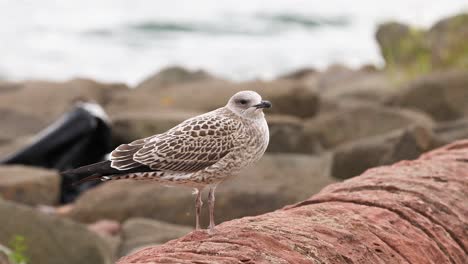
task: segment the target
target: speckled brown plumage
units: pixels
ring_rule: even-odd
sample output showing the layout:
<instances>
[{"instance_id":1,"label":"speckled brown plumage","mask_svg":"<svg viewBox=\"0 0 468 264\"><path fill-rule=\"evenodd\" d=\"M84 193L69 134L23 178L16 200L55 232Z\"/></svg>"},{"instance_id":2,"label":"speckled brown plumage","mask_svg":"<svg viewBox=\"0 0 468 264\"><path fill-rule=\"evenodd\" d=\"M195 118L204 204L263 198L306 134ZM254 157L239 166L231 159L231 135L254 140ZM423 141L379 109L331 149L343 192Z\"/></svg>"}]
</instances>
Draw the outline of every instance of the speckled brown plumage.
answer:
<instances>
[{"instance_id":1,"label":"speckled brown plumage","mask_svg":"<svg viewBox=\"0 0 468 264\"><path fill-rule=\"evenodd\" d=\"M147 172L133 173L134 178L143 178L163 182L167 184L181 184L197 187L218 182L236 173L240 169L259 159L265 150L268 143L268 129L265 121L259 123L255 120L243 119L224 107L214 111L189 119L176 126L165 133L134 141L128 144L121 145L111 153L112 167L123 171L137 167L144 164L159 173ZM115 179L121 179L126 177L118 175Z\"/></svg>"},{"instance_id":2,"label":"speckled brown plumage","mask_svg":"<svg viewBox=\"0 0 468 264\"><path fill-rule=\"evenodd\" d=\"M104 181L122 179L145 180L151 180L167 185L181 185L195 188L197 196L196 201L196 227L199 228L199 215L202 204L200 192L204 187L209 186L210 218L210 230L214 229L214 192L217 184L229 177L237 174L241 170L261 158L267 147L269 140L268 128L262 109L271 107L271 102L263 101L257 93L250 91L242 91L231 97L226 106L192 118L185 121L164 133L141 139L117 147L110 155L110 161L103 162L82 167L71 171L74 175L89 176L82 181L100 179Z\"/></svg>"}]
</instances>

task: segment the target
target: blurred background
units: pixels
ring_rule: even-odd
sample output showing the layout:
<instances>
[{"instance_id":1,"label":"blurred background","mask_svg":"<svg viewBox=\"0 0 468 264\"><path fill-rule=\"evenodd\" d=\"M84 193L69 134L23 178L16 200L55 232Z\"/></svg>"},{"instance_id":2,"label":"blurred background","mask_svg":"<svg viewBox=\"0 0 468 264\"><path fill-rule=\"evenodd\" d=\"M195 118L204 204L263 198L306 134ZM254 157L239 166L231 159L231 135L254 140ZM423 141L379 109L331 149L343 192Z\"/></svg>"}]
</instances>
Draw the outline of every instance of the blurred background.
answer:
<instances>
[{"instance_id":1,"label":"blurred background","mask_svg":"<svg viewBox=\"0 0 468 264\"><path fill-rule=\"evenodd\" d=\"M219 222L250 215L265 213L308 198L326 185L358 175L369 168L418 157L421 153L459 139L468 138L468 3L462 0L324 1L180 1L107 0L93 1L0 1L0 263L109 263L144 246L160 244L188 233L192 229L194 218L193 197L189 189L161 187L155 184L122 181L71 186L78 179L60 177L59 171L102 160L117 145L165 131L187 118L223 106L231 95L240 90L256 90L275 105L266 113L272 139L267 152L259 164L218 187L216 218Z\"/></svg>"},{"instance_id":2,"label":"blurred background","mask_svg":"<svg viewBox=\"0 0 468 264\"><path fill-rule=\"evenodd\" d=\"M374 35L377 25L390 19L420 27L429 27L439 19L463 10L467 4L462 0L435 1L415 0L410 1L400 0L379 2L368 0L362 0L352 4L345 0L319 1L314 0L274 1L253 0L241 5L238 1L201 1L177 0L166 2L137 0L63 1L45 0L41 1L0 1L0 9L4 13L1 17L0 74L9 79L44 78L54 80L64 80L75 77L84 76L101 81L124 82L133 86L154 72L170 65L177 65L190 69L202 69L221 77L236 80L263 78L271 79L286 72L312 66L323 69L333 63L357 67L369 63L384 66Z\"/></svg>"}]
</instances>

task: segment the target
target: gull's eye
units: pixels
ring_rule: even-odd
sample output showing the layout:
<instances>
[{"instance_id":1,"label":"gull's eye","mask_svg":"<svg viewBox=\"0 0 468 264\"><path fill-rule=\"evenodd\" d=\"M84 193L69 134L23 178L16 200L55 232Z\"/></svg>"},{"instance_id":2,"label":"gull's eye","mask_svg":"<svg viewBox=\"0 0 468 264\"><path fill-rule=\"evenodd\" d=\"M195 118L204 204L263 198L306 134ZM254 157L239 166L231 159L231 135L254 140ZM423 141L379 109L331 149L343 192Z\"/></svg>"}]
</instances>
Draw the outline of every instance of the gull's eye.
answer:
<instances>
[{"instance_id":1,"label":"gull's eye","mask_svg":"<svg viewBox=\"0 0 468 264\"><path fill-rule=\"evenodd\" d=\"M237 102L243 105L245 105L249 102L247 101L248 100L242 99Z\"/></svg>"}]
</instances>

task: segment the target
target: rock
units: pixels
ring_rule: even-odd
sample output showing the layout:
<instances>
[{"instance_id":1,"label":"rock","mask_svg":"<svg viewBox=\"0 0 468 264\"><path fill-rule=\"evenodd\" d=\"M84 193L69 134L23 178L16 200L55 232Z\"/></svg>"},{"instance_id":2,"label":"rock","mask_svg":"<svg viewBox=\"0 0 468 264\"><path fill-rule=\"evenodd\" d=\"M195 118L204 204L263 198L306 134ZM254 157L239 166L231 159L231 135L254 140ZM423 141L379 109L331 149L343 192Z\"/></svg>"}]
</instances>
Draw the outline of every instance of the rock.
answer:
<instances>
[{"instance_id":1,"label":"rock","mask_svg":"<svg viewBox=\"0 0 468 264\"><path fill-rule=\"evenodd\" d=\"M73 105L73 102L80 101L86 101L91 100L105 105L110 99L111 93L119 91L123 91L127 90L127 86L120 84L103 84L87 79L74 79L64 82L32 81L27 81L19 83L16 89L6 92L0 94L0 102L1 108L13 111L17 113L28 114L38 117L44 116L49 117L56 117L62 114ZM48 101L48 105L43 103Z\"/></svg>"},{"instance_id":2,"label":"rock","mask_svg":"<svg viewBox=\"0 0 468 264\"><path fill-rule=\"evenodd\" d=\"M303 140L304 136L303 129L304 131L303 120L293 116L275 115L268 115L266 116L269 127L270 135L270 142L266 152L281 153L301 153L316 154L320 152L322 148L318 140Z\"/></svg>"},{"instance_id":3,"label":"rock","mask_svg":"<svg viewBox=\"0 0 468 264\"><path fill-rule=\"evenodd\" d=\"M202 70L192 71L176 66L166 68L155 74L149 77L139 84L136 88L139 89L150 90L155 91L161 88L173 85L184 83L190 83L218 79L213 76Z\"/></svg>"},{"instance_id":4,"label":"rock","mask_svg":"<svg viewBox=\"0 0 468 264\"><path fill-rule=\"evenodd\" d=\"M23 136L23 137L20 136L14 139L12 134L11 136L13 138L0 138L0 160L2 160L8 157L8 156L25 147L34 140L34 137Z\"/></svg>"},{"instance_id":5,"label":"rock","mask_svg":"<svg viewBox=\"0 0 468 264\"><path fill-rule=\"evenodd\" d=\"M0 264L18 264L11 261L9 256L12 254L11 249L1 244L0 245Z\"/></svg>"},{"instance_id":6,"label":"rock","mask_svg":"<svg viewBox=\"0 0 468 264\"><path fill-rule=\"evenodd\" d=\"M379 68L376 65L372 64L364 64L360 66L359 71L363 72L372 73L379 72Z\"/></svg>"},{"instance_id":7,"label":"rock","mask_svg":"<svg viewBox=\"0 0 468 264\"><path fill-rule=\"evenodd\" d=\"M247 215L254 215L276 209L289 203L303 199L311 192L317 191L323 186L334 181L329 175L331 158L329 155L318 157L303 155L281 154L265 155L259 163L239 176L226 181L218 187L216 201L216 218L219 222ZM120 180L103 184L86 192L77 199L74 206L69 215L73 219L84 222L91 222L101 219L111 219L122 221L134 217L142 217L156 219L172 223L193 226L194 222L194 197L189 189L172 187L173 188L162 187L155 183ZM206 220L207 210L203 211Z\"/></svg>"},{"instance_id":8,"label":"rock","mask_svg":"<svg viewBox=\"0 0 468 264\"><path fill-rule=\"evenodd\" d=\"M132 218L124 222L122 232L122 243L120 247L120 256L126 255L140 248L151 245L162 244L170 240L178 238L192 231L191 227L176 225L154 220L142 218Z\"/></svg>"},{"instance_id":9,"label":"rock","mask_svg":"<svg viewBox=\"0 0 468 264\"><path fill-rule=\"evenodd\" d=\"M431 52L431 58L433 67L438 69L451 68L457 68L468 69L468 13L464 13L443 19L432 26L428 33L428 40L430 44Z\"/></svg>"},{"instance_id":10,"label":"rock","mask_svg":"<svg viewBox=\"0 0 468 264\"><path fill-rule=\"evenodd\" d=\"M466 226L468 187L468 163L459 161L464 159L468 160L468 141L462 141L424 155L419 160L402 162L392 165L369 170L360 176L337 184L333 184L324 189L318 194L305 201L268 214L229 221L217 226L215 235L196 231L160 246L149 247L118 260L118 264L137 263L141 264L172 263L457 263L466 263L468 240Z\"/></svg>"},{"instance_id":11,"label":"rock","mask_svg":"<svg viewBox=\"0 0 468 264\"><path fill-rule=\"evenodd\" d=\"M379 26L375 36L382 55L385 60L387 69L393 71L398 70L402 70L412 74L422 72L428 72L431 68L431 52L426 40L426 32L420 29L412 28L406 25L394 22L391 22L380 25Z\"/></svg>"},{"instance_id":12,"label":"rock","mask_svg":"<svg viewBox=\"0 0 468 264\"><path fill-rule=\"evenodd\" d=\"M203 112L210 111L225 105L230 97L237 92L243 90L253 90L259 92L265 99L270 100L273 104L273 109L268 109L268 113L272 113L288 115L292 115L300 117L310 117L315 115L318 110L319 104L319 97L315 92L309 89L300 82L291 80L277 80L268 82L260 81L256 81L240 83L234 83L226 81L216 80L207 82L185 83L171 86L164 89L160 89L157 93L153 92L149 92L145 89L136 89L115 95L112 102L107 108L112 118L115 114L128 111L133 112L151 112L176 109L187 112Z\"/></svg>"},{"instance_id":13,"label":"rock","mask_svg":"<svg viewBox=\"0 0 468 264\"><path fill-rule=\"evenodd\" d=\"M435 120L442 121L454 120L463 116L468 116L468 75L466 71L449 71L445 72L435 73L425 76L420 77L403 87L402 92L392 100L390 104L404 107L408 107L421 110L431 115Z\"/></svg>"},{"instance_id":14,"label":"rock","mask_svg":"<svg viewBox=\"0 0 468 264\"><path fill-rule=\"evenodd\" d=\"M358 72L346 66L338 64L332 64L324 71L317 77L319 77L317 87L322 92L344 82L348 82L358 77L359 76Z\"/></svg>"},{"instance_id":15,"label":"rock","mask_svg":"<svg viewBox=\"0 0 468 264\"><path fill-rule=\"evenodd\" d=\"M0 106L0 120L2 120L2 133L1 137L5 140L10 140L12 141L19 137L22 137L34 134L38 132L43 128L46 127L47 123L43 118L36 116L32 114L16 112L12 110L8 109L3 109Z\"/></svg>"},{"instance_id":16,"label":"rock","mask_svg":"<svg viewBox=\"0 0 468 264\"><path fill-rule=\"evenodd\" d=\"M35 134L57 119L61 115L71 109L75 102L80 101L95 101L103 105L107 104L114 93L127 90L127 86L120 84L104 84L86 79L75 79L65 82L27 81L11 84L2 92L0 92L0 118L5 121L2 125L2 131L11 138L14 137Z\"/></svg>"},{"instance_id":17,"label":"rock","mask_svg":"<svg viewBox=\"0 0 468 264\"><path fill-rule=\"evenodd\" d=\"M396 91L393 86L393 84L389 77L389 75L383 72L369 72L363 70L359 71L355 71L346 78L344 78L337 80L333 83L321 88L320 95L322 99L322 102L326 100L340 103L346 100L352 100L367 101L375 103L383 103L387 101L395 95ZM325 112L322 106L321 104L320 112Z\"/></svg>"},{"instance_id":18,"label":"rock","mask_svg":"<svg viewBox=\"0 0 468 264\"><path fill-rule=\"evenodd\" d=\"M435 127L434 126L433 132L438 138L441 142L441 144L447 144L453 142L457 140L466 139L468 138L468 118L440 123Z\"/></svg>"},{"instance_id":19,"label":"rock","mask_svg":"<svg viewBox=\"0 0 468 264\"><path fill-rule=\"evenodd\" d=\"M318 192L322 187L327 185L336 181L330 175L330 170L332 162L332 156L328 154L317 156L294 154L270 154L264 156L260 162L240 176L228 180L219 186L216 193L216 219L221 222L240 217L255 215L274 210L292 202L301 200L313 193ZM186 223L193 225L193 218ZM209 218L205 217L206 223Z\"/></svg>"},{"instance_id":20,"label":"rock","mask_svg":"<svg viewBox=\"0 0 468 264\"><path fill-rule=\"evenodd\" d=\"M316 141L318 139L322 146L326 148L333 148L341 144L364 138L386 133L393 130L407 127L414 124L426 127L432 127L433 125L431 118L424 114L416 111L378 106L378 105L360 102L354 102L342 106L337 110L322 114L313 119L309 119L304 122L304 142Z\"/></svg>"},{"instance_id":21,"label":"rock","mask_svg":"<svg viewBox=\"0 0 468 264\"><path fill-rule=\"evenodd\" d=\"M113 125L112 128L114 141L115 145L131 142L131 141L164 132L177 125L181 122L191 117L198 115L200 113L193 113L177 111L159 111L155 113L128 112L119 114L113 117L112 121Z\"/></svg>"},{"instance_id":22,"label":"rock","mask_svg":"<svg viewBox=\"0 0 468 264\"><path fill-rule=\"evenodd\" d=\"M41 204L52 205L57 203L60 195L60 177L56 171L33 167L22 166L20 165L8 166L0 166L0 193L3 198L6 199L30 205L36 205Z\"/></svg>"},{"instance_id":23,"label":"rock","mask_svg":"<svg viewBox=\"0 0 468 264\"><path fill-rule=\"evenodd\" d=\"M4 252L0 250L0 264L15 264L11 262L10 261L8 255ZM0 246L1 248L1 244Z\"/></svg>"},{"instance_id":24,"label":"rock","mask_svg":"<svg viewBox=\"0 0 468 264\"><path fill-rule=\"evenodd\" d=\"M398 71L404 71L408 77L414 77L422 73L427 73L436 70L459 69L468 69L468 14L460 14L442 20L436 23L430 30L416 29L403 24L392 22L380 25L376 34L376 38L383 56L386 62L386 67L393 72Z\"/></svg>"},{"instance_id":25,"label":"rock","mask_svg":"<svg viewBox=\"0 0 468 264\"><path fill-rule=\"evenodd\" d=\"M122 242L120 235L121 230L121 226L119 222L111 220L103 219L87 225L88 230L98 235L105 243L108 247L113 256L120 257L118 254L120 246Z\"/></svg>"},{"instance_id":26,"label":"rock","mask_svg":"<svg viewBox=\"0 0 468 264\"><path fill-rule=\"evenodd\" d=\"M90 264L98 264L113 263L112 257L112 253L108 245L97 235L87 230L86 226L66 219L59 218L55 216L43 214L34 209L21 205L6 201L0 199L0 241L1 244L8 244L14 236L21 236L24 240L27 248L25 253L32 263L64 264L83 263L83 260Z\"/></svg>"},{"instance_id":27,"label":"rock","mask_svg":"<svg viewBox=\"0 0 468 264\"><path fill-rule=\"evenodd\" d=\"M395 90L393 86L393 80L390 79L390 75L386 72L377 70L374 66L367 65L360 69L356 70L340 65L332 65L323 72L315 74L301 80L305 85L320 95L320 112L327 112L323 105L333 101L338 104L346 100L362 100L374 102L385 102L395 94Z\"/></svg>"},{"instance_id":28,"label":"rock","mask_svg":"<svg viewBox=\"0 0 468 264\"><path fill-rule=\"evenodd\" d=\"M154 113L126 113L118 115L113 118L113 129L114 145L130 142L137 139L147 137L155 134L162 133L179 124L179 123L201 113L192 113L177 111L169 111ZM269 125L270 133L270 143L267 152L305 153L318 153L321 149L319 141L302 142L303 132L303 123L301 119L293 116L277 115L272 115L268 114L266 117Z\"/></svg>"},{"instance_id":29,"label":"rock","mask_svg":"<svg viewBox=\"0 0 468 264\"><path fill-rule=\"evenodd\" d=\"M88 225L88 230L92 231L101 236L114 236L119 234L121 228L119 222L111 220L106 220L104 219Z\"/></svg>"},{"instance_id":30,"label":"rock","mask_svg":"<svg viewBox=\"0 0 468 264\"><path fill-rule=\"evenodd\" d=\"M373 167L391 164L401 160L415 159L421 154L437 146L438 142L429 129L421 127L413 127L401 130L370 138L358 140L338 147L335 151L334 159L332 167L332 175L337 178L346 179L358 175L368 169Z\"/></svg>"},{"instance_id":31,"label":"rock","mask_svg":"<svg viewBox=\"0 0 468 264\"><path fill-rule=\"evenodd\" d=\"M284 79L301 80L309 77L314 76L319 73L318 72L316 69L312 68L303 68L285 74L280 76L279 79Z\"/></svg>"}]
</instances>

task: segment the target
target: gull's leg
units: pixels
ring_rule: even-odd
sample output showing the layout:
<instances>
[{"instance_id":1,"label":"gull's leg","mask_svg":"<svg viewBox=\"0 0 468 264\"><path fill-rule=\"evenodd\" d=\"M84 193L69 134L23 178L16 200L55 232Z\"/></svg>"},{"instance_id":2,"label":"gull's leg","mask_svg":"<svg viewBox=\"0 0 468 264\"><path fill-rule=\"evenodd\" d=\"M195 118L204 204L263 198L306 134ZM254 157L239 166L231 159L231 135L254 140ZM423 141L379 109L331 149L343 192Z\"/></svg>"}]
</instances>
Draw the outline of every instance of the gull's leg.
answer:
<instances>
[{"instance_id":1,"label":"gull's leg","mask_svg":"<svg viewBox=\"0 0 468 264\"><path fill-rule=\"evenodd\" d=\"M201 211L203 204L203 203L201 195L201 191L197 188L195 188L194 193L196 196L195 202L196 216L196 230L200 230L200 219L199 221Z\"/></svg>"},{"instance_id":2,"label":"gull's leg","mask_svg":"<svg viewBox=\"0 0 468 264\"><path fill-rule=\"evenodd\" d=\"M209 214L210 220L208 233L214 233L214 229L215 225L214 216L215 196L215 193L216 185L210 187L208 198L209 206Z\"/></svg>"}]
</instances>

